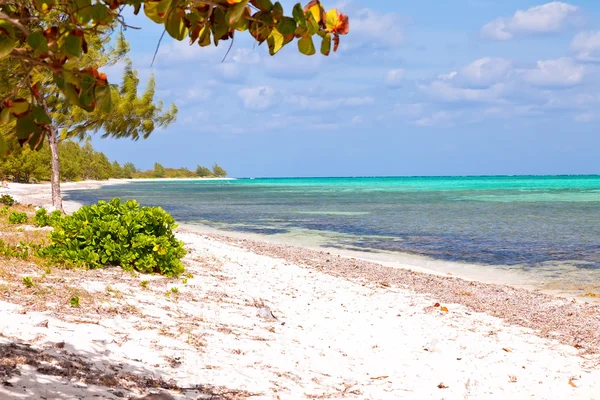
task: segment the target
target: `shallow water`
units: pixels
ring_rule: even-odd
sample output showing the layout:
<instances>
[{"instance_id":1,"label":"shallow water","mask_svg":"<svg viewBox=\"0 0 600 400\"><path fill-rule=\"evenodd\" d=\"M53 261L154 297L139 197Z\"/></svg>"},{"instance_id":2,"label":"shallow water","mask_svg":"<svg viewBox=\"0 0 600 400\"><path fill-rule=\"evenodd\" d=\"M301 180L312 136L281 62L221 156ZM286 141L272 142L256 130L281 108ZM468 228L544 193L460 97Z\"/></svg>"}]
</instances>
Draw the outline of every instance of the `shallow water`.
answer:
<instances>
[{"instance_id":1,"label":"shallow water","mask_svg":"<svg viewBox=\"0 0 600 400\"><path fill-rule=\"evenodd\" d=\"M591 284L600 268L600 176L547 176L543 177L459 177L243 179L227 181L178 181L138 182L92 190L68 192L69 199L87 203L114 197L133 198L145 205L160 205L175 216L178 221L189 224L197 223L225 229L269 235L316 235L323 246L372 252L379 251L416 254L439 260L509 267L541 272L558 278L567 271L576 272L577 280Z\"/></svg>"}]
</instances>

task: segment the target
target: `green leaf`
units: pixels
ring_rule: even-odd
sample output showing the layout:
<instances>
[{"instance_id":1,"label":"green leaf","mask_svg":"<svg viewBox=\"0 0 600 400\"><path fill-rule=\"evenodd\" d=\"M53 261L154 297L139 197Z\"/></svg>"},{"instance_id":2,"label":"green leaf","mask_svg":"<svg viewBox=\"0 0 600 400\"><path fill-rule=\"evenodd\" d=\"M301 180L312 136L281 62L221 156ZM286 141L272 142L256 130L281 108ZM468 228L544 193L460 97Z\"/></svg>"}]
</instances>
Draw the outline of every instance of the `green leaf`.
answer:
<instances>
[{"instance_id":1,"label":"green leaf","mask_svg":"<svg viewBox=\"0 0 600 400\"><path fill-rule=\"evenodd\" d=\"M276 2L273 6L271 10L271 13L274 19L279 20L282 18L283 18L284 14L283 8L280 2Z\"/></svg>"},{"instance_id":2,"label":"green leaf","mask_svg":"<svg viewBox=\"0 0 600 400\"><path fill-rule=\"evenodd\" d=\"M207 26L205 26L200 32L199 36L198 43L201 47L205 47L210 45L211 44L210 37L211 29Z\"/></svg>"},{"instance_id":3,"label":"green leaf","mask_svg":"<svg viewBox=\"0 0 600 400\"><path fill-rule=\"evenodd\" d=\"M24 99L15 99L10 102L10 106L8 108L11 114L12 113L15 117L20 117L24 115L29 112L30 108L30 105L28 101Z\"/></svg>"},{"instance_id":4,"label":"green leaf","mask_svg":"<svg viewBox=\"0 0 600 400\"><path fill-rule=\"evenodd\" d=\"M89 112L93 111L95 107L95 96L94 98L96 80L93 75L88 73L84 73L81 77L81 84L82 82L81 92L79 96L80 107Z\"/></svg>"},{"instance_id":5,"label":"green leaf","mask_svg":"<svg viewBox=\"0 0 600 400\"><path fill-rule=\"evenodd\" d=\"M179 17L177 11L173 8L168 14L165 23L165 28L169 35L179 41L183 40L187 36L188 30L185 24L183 18Z\"/></svg>"},{"instance_id":6,"label":"green leaf","mask_svg":"<svg viewBox=\"0 0 600 400\"><path fill-rule=\"evenodd\" d=\"M283 17L285 18L281 19L277 26L277 30L283 35L294 34L296 30L297 27L296 22L293 18L289 17Z\"/></svg>"},{"instance_id":7,"label":"green leaf","mask_svg":"<svg viewBox=\"0 0 600 400\"><path fill-rule=\"evenodd\" d=\"M270 55L272 56L276 54L284 45L284 37L277 29L273 29L270 36L268 37L267 42L269 50Z\"/></svg>"},{"instance_id":8,"label":"green leaf","mask_svg":"<svg viewBox=\"0 0 600 400\"><path fill-rule=\"evenodd\" d=\"M240 20L247 6L248 2L248 0L243 0L243 1L235 5L228 10L226 15L226 19L229 25L232 26L237 24Z\"/></svg>"},{"instance_id":9,"label":"green leaf","mask_svg":"<svg viewBox=\"0 0 600 400\"><path fill-rule=\"evenodd\" d=\"M256 39L259 44L265 41L270 35L273 28L274 22L270 14L271 13L261 11L254 14L253 19L250 24L249 30L251 35Z\"/></svg>"},{"instance_id":10,"label":"green leaf","mask_svg":"<svg viewBox=\"0 0 600 400\"><path fill-rule=\"evenodd\" d=\"M144 12L148 18L157 23L163 23L169 9L171 5L171 0L149 0L144 2Z\"/></svg>"},{"instance_id":11,"label":"green leaf","mask_svg":"<svg viewBox=\"0 0 600 400\"><path fill-rule=\"evenodd\" d=\"M71 33L64 37L64 41L62 46L62 49L67 56L71 56L77 58L81 57L82 51L82 36L75 35Z\"/></svg>"},{"instance_id":12,"label":"green leaf","mask_svg":"<svg viewBox=\"0 0 600 400\"><path fill-rule=\"evenodd\" d=\"M8 107L4 107L0 112L0 124L2 124L4 125L9 123L11 119L11 115L10 111Z\"/></svg>"},{"instance_id":13,"label":"green leaf","mask_svg":"<svg viewBox=\"0 0 600 400\"><path fill-rule=\"evenodd\" d=\"M319 25L312 14L308 12L307 13L307 22L308 32L311 36L319 32Z\"/></svg>"},{"instance_id":14,"label":"green leaf","mask_svg":"<svg viewBox=\"0 0 600 400\"><path fill-rule=\"evenodd\" d=\"M103 4L97 3L91 7L90 13L91 17L97 24L102 25L109 25L113 21L113 17L108 8Z\"/></svg>"},{"instance_id":15,"label":"green leaf","mask_svg":"<svg viewBox=\"0 0 600 400\"><path fill-rule=\"evenodd\" d=\"M7 56L16 46L18 42L15 37L14 29L12 25L6 21L0 19L0 58Z\"/></svg>"},{"instance_id":16,"label":"green leaf","mask_svg":"<svg viewBox=\"0 0 600 400\"><path fill-rule=\"evenodd\" d=\"M79 24L84 25L88 23L92 18L92 7L91 0L73 0L75 6L74 15L76 19Z\"/></svg>"},{"instance_id":17,"label":"green leaf","mask_svg":"<svg viewBox=\"0 0 600 400\"><path fill-rule=\"evenodd\" d=\"M5 155L7 154L9 149L5 139L3 135L0 135L0 155Z\"/></svg>"},{"instance_id":18,"label":"green leaf","mask_svg":"<svg viewBox=\"0 0 600 400\"><path fill-rule=\"evenodd\" d=\"M27 39L28 45L32 48L34 57L37 57L48 52L48 44L46 39L41 32L32 32Z\"/></svg>"},{"instance_id":19,"label":"green leaf","mask_svg":"<svg viewBox=\"0 0 600 400\"><path fill-rule=\"evenodd\" d=\"M298 26L303 28L307 28L307 24L305 15L302 7L299 3L294 6L292 14L295 21L297 22Z\"/></svg>"},{"instance_id":20,"label":"green leaf","mask_svg":"<svg viewBox=\"0 0 600 400\"><path fill-rule=\"evenodd\" d=\"M34 106L31 112L31 117L36 124L41 125L47 125L52 123L52 119L48 116L43 108L39 106Z\"/></svg>"},{"instance_id":21,"label":"green leaf","mask_svg":"<svg viewBox=\"0 0 600 400\"><path fill-rule=\"evenodd\" d=\"M216 46L218 45L218 41L227 33L229 29L229 25L227 23L225 18L225 14L223 10L219 8L215 8L211 17L213 37L213 40Z\"/></svg>"},{"instance_id":22,"label":"green leaf","mask_svg":"<svg viewBox=\"0 0 600 400\"><path fill-rule=\"evenodd\" d=\"M260 10L263 11L271 11L271 10L273 7L273 5L271 1L269 0L253 0L253 2L252 4Z\"/></svg>"},{"instance_id":23,"label":"green leaf","mask_svg":"<svg viewBox=\"0 0 600 400\"><path fill-rule=\"evenodd\" d=\"M31 115L27 115L18 119L17 118L16 127L16 132L17 138L21 140L25 140L29 139L30 135L31 135L37 131L41 131L40 127L35 123Z\"/></svg>"},{"instance_id":24,"label":"green leaf","mask_svg":"<svg viewBox=\"0 0 600 400\"><path fill-rule=\"evenodd\" d=\"M106 113L111 112L113 104L112 101L112 96L110 86L99 86L95 88L95 95L97 106L97 108Z\"/></svg>"},{"instance_id":25,"label":"green leaf","mask_svg":"<svg viewBox=\"0 0 600 400\"><path fill-rule=\"evenodd\" d=\"M312 38L312 37L308 36L310 37L305 37L301 38L298 42L298 48L301 53L307 55L314 55L316 52Z\"/></svg>"},{"instance_id":26,"label":"green leaf","mask_svg":"<svg viewBox=\"0 0 600 400\"><path fill-rule=\"evenodd\" d=\"M328 33L323 36L321 46L321 53L326 56L330 55L331 47L331 43L332 37L330 33Z\"/></svg>"}]
</instances>

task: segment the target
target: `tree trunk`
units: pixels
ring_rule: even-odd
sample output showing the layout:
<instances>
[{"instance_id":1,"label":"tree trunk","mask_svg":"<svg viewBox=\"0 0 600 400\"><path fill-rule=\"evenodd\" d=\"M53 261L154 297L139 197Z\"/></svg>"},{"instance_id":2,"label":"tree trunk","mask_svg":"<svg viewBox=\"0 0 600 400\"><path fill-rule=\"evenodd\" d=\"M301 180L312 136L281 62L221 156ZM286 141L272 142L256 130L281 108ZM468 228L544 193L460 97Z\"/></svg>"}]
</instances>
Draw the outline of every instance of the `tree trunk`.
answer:
<instances>
[{"instance_id":1,"label":"tree trunk","mask_svg":"<svg viewBox=\"0 0 600 400\"><path fill-rule=\"evenodd\" d=\"M58 210L63 211L62 197L60 187L60 167L58 151L58 141L56 129L50 125L47 134L51 155L51 177L52 199L53 206Z\"/></svg>"}]
</instances>

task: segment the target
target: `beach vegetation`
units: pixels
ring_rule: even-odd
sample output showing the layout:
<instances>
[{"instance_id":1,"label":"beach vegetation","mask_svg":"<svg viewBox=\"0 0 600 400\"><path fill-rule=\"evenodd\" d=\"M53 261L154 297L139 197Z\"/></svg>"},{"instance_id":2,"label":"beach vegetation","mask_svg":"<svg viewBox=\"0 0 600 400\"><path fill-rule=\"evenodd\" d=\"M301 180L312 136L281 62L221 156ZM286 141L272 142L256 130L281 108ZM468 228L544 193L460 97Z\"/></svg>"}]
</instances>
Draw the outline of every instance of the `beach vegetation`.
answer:
<instances>
[{"instance_id":1,"label":"beach vegetation","mask_svg":"<svg viewBox=\"0 0 600 400\"><path fill-rule=\"evenodd\" d=\"M28 218L26 213L25 213L14 211L9 214L8 220L9 224L22 224L26 222Z\"/></svg>"},{"instance_id":2,"label":"beach vegetation","mask_svg":"<svg viewBox=\"0 0 600 400\"><path fill-rule=\"evenodd\" d=\"M82 207L70 216L64 216L53 223L54 231L50 233L50 245L40 251L41 255L60 262L65 262L92 268L109 265L119 265L127 270L133 270L144 273L158 273L169 276L177 276L185 270L181 260L185 254L182 242L176 239L173 231L177 226L172 216L159 207L141 207L136 201L130 200L124 203L116 197L109 202L101 201L94 205Z\"/></svg>"},{"instance_id":3,"label":"beach vegetation","mask_svg":"<svg viewBox=\"0 0 600 400\"><path fill-rule=\"evenodd\" d=\"M148 287L149 281L147 280L143 280L140 282L140 286L145 289Z\"/></svg>"},{"instance_id":4,"label":"beach vegetation","mask_svg":"<svg viewBox=\"0 0 600 400\"><path fill-rule=\"evenodd\" d=\"M198 165L196 169L196 175L199 177L205 178L206 177L212 177L214 176L212 172L209 168L202 166Z\"/></svg>"},{"instance_id":5,"label":"beach vegetation","mask_svg":"<svg viewBox=\"0 0 600 400\"><path fill-rule=\"evenodd\" d=\"M62 214L58 209L50 213L44 208L41 208L37 210L33 219L34 224L39 227L53 226L59 222L62 216Z\"/></svg>"},{"instance_id":6,"label":"beach vegetation","mask_svg":"<svg viewBox=\"0 0 600 400\"><path fill-rule=\"evenodd\" d=\"M225 170L217 164L215 163L212 168L212 172L215 177L226 177L227 175L227 174L226 170Z\"/></svg>"},{"instance_id":7,"label":"beach vegetation","mask_svg":"<svg viewBox=\"0 0 600 400\"><path fill-rule=\"evenodd\" d=\"M78 295L71 297L69 301L70 306L74 308L79 308L80 304L80 299Z\"/></svg>"},{"instance_id":8,"label":"beach vegetation","mask_svg":"<svg viewBox=\"0 0 600 400\"><path fill-rule=\"evenodd\" d=\"M12 206L15 204L15 200L14 199L11 195L7 194L4 194L0 196L0 203L5 205L6 206Z\"/></svg>"},{"instance_id":9,"label":"beach vegetation","mask_svg":"<svg viewBox=\"0 0 600 400\"><path fill-rule=\"evenodd\" d=\"M23 285L28 288L33 288L31 287L35 286L35 285L32 278L29 276L24 276L22 279Z\"/></svg>"}]
</instances>

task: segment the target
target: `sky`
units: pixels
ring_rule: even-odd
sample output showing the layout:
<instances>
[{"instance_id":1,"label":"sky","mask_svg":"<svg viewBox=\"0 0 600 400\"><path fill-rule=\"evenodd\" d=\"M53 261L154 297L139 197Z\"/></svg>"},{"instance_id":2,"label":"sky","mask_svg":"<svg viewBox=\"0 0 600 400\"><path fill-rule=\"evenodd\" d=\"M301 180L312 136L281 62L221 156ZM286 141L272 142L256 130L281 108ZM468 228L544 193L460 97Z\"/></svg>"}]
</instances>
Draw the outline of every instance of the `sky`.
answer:
<instances>
[{"instance_id":1,"label":"sky","mask_svg":"<svg viewBox=\"0 0 600 400\"><path fill-rule=\"evenodd\" d=\"M130 55L143 85L153 73L157 84L156 98L180 108L176 122L165 129L157 130L148 139L137 141L94 138L94 146L113 160L134 163L138 168L149 169L157 161L168 167L189 167L218 163L234 177L476 175L555 174L600 174L600 2L595 0L563 2L516 0L431 0L409 1L387 0L321 0L326 9L336 8L350 17L350 33L342 38L339 51L329 57L300 55L294 42L272 58L265 45L256 47L247 33L238 32L229 55L224 59L230 42L205 48L164 37L153 66L151 60L163 28L142 16L127 16L127 23L143 29L124 32L131 45ZM108 67L110 81L120 81L121 66ZM285 11L289 11L295 2L282 0Z\"/></svg>"}]
</instances>

